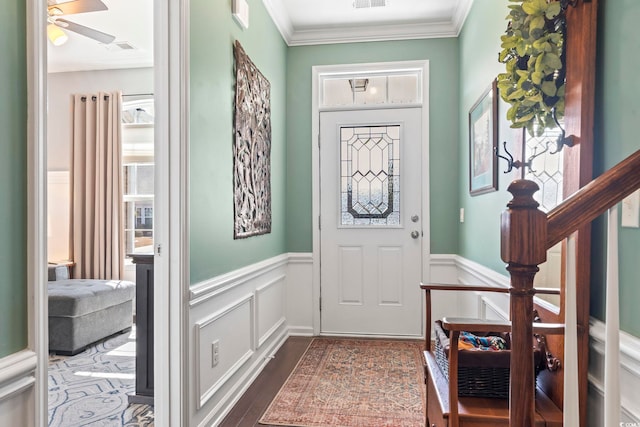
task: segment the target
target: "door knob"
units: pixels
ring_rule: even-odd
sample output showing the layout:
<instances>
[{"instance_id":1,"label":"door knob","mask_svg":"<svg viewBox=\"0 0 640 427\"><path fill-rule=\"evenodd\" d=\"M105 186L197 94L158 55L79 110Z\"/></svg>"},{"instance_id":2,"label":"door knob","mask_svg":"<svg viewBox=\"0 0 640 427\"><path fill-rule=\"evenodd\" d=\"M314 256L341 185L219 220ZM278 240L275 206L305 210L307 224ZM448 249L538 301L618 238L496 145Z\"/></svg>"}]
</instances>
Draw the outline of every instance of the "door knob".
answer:
<instances>
[{"instance_id":1,"label":"door knob","mask_svg":"<svg viewBox=\"0 0 640 427\"><path fill-rule=\"evenodd\" d=\"M418 215L414 215L411 217L411 221L415 223L419 221L419 217Z\"/></svg>"},{"instance_id":2,"label":"door knob","mask_svg":"<svg viewBox=\"0 0 640 427\"><path fill-rule=\"evenodd\" d=\"M417 239L419 237L420 233L417 231L415 230L410 233L412 234L410 234L413 239Z\"/></svg>"}]
</instances>

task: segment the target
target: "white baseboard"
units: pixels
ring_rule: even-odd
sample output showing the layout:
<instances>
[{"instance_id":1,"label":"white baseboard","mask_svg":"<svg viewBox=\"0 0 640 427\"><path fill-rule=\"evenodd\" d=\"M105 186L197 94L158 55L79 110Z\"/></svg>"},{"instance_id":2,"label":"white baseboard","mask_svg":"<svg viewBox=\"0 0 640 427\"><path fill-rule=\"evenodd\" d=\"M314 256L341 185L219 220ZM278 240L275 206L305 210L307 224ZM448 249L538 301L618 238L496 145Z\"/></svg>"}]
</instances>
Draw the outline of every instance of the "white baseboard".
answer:
<instances>
[{"instance_id":1,"label":"white baseboard","mask_svg":"<svg viewBox=\"0 0 640 427\"><path fill-rule=\"evenodd\" d=\"M314 332L312 327L307 327L289 326L288 331L288 335L291 336L295 336L310 337L314 336Z\"/></svg>"}]
</instances>

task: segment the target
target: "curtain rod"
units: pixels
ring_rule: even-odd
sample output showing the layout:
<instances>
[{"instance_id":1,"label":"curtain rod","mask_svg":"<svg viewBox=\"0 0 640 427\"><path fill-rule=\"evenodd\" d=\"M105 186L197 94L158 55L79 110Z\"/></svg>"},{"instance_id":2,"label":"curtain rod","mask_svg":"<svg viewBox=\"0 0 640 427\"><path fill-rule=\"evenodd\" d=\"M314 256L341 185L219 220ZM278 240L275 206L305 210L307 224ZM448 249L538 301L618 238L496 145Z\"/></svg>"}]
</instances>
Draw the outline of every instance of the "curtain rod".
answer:
<instances>
[{"instance_id":1,"label":"curtain rod","mask_svg":"<svg viewBox=\"0 0 640 427\"><path fill-rule=\"evenodd\" d=\"M139 94L123 94L122 97L144 96L153 96L153 93L143 93ZM93 95L95 96L91 96L91 100L94 101L98 100L97 99L97 96ZM80 98L82 101L86 101L88 97L84 96ZM104 100L108 100L109 99L109 95L104 95Z\"/></svg>"},{"instance_id":2,"label":"curtain rod","mask_svg":"<svg viewBox=\"0 0 640 427\"><path fill-rule=\"evenodd\" d=\"M81 101L86 102L88 98L86 96L82 96L81 99ZM98 100L97 99L97 96L93 95L95 96L91 96L91 100L94 101ZM104 95L104 98L103 98L105 101L109 99L109 95Z\"/></svg>"},{"instance_id":3,"label":"curtain rod","mask_svg":"<svg viewBox=\"0 0 640 427\"><path fill-rule=\"evenodd\" d=\"M151 93L140 93L138 94L123 94L122 97L142 96L152 96L155 94Z\"/></svg>"}]
</instances>

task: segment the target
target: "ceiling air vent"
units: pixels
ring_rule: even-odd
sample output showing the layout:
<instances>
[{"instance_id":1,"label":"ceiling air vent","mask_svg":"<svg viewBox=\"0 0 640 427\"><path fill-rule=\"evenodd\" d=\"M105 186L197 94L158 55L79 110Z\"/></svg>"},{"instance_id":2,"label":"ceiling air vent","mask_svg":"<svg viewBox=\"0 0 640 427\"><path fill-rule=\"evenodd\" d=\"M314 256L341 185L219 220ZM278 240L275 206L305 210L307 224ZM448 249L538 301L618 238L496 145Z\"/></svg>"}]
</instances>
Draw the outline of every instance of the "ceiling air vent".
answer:
<instances>
[{"instance_id":1,"label":"ceiling air vent","mask_svg":"<svg viewBox=\"0 0 640 427\"><path fill-rule=\"evenodd\" d=\"M119 49L124 50L135 50L135 47L127 42L123 42L116 42L112 43L115 44Z\"/></svg>"},{"instance_id":2,"label":"ceiling air vent","mask_svg":"<svg viewBox=\"0 0 640 427\"><path fill-rule=\"evenodd\" d=\"M387 6L387 0L355 0L353 4L354 8L358 9L362 8L383 7Z\"/></svg>"},{"instance_id":3,"label":"ceiling air vent","mask_svg":"<svg viewBox=\"0 0 640 427\"><path fill-rule=\"evenodd\" d=\"M115 41L110 43L101 45L108 51L111 52L116 52L134 50L139 50L138 48L127 41Z\"/></svg>"}]
</instances>

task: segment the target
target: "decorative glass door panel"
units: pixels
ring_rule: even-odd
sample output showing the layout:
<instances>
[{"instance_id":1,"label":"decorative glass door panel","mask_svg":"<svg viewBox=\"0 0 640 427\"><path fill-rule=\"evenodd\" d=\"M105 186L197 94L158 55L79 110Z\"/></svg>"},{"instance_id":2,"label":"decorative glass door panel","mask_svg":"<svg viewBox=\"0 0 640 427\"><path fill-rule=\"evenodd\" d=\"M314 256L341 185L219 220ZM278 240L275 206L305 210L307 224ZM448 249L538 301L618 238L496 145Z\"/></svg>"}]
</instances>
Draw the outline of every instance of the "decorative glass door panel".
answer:
<instances>
[{"instance_id":1,"label":"decorative glass door panel","mask_svg":"<svg viewBox=\"0 0 640 427\"><path fill-rule=\"evenodd\" d=\"M400 125L388 125L390 126L340 127L341 157L340 161L341 183L341 226L396 226L400 224Z\"/></svg>"}]
</instances>

